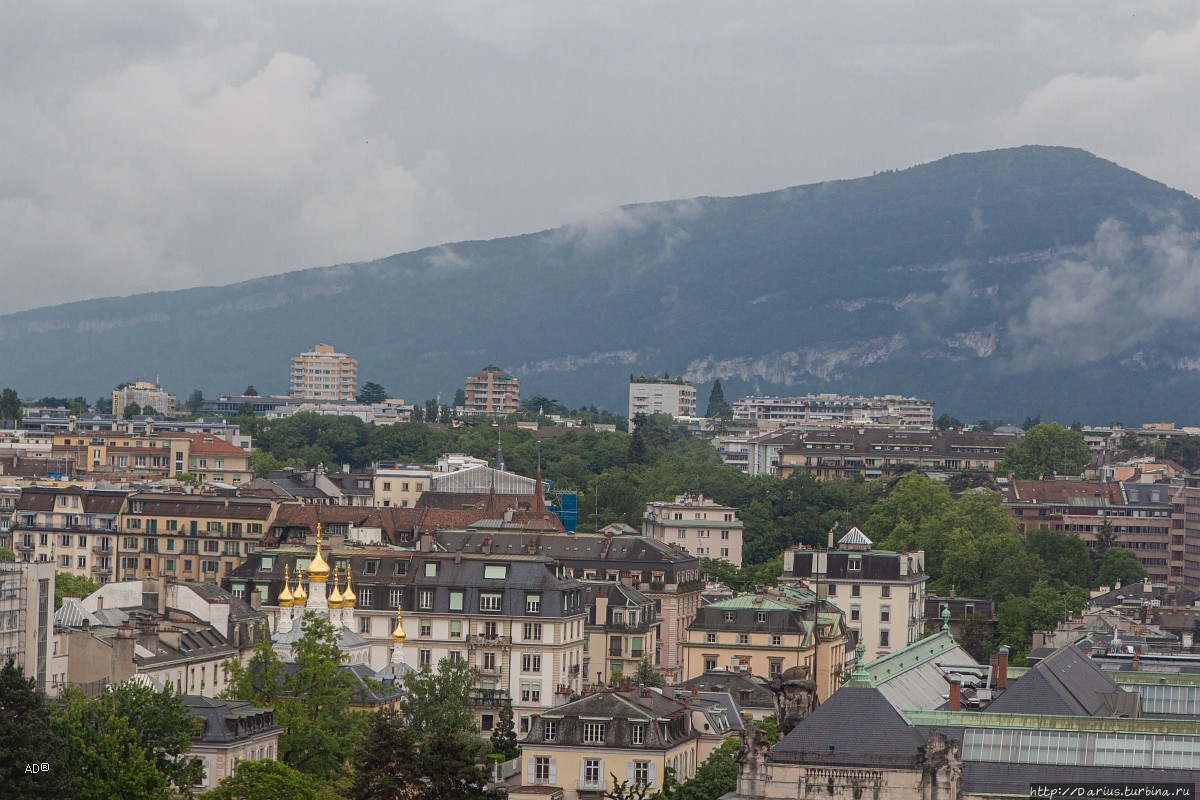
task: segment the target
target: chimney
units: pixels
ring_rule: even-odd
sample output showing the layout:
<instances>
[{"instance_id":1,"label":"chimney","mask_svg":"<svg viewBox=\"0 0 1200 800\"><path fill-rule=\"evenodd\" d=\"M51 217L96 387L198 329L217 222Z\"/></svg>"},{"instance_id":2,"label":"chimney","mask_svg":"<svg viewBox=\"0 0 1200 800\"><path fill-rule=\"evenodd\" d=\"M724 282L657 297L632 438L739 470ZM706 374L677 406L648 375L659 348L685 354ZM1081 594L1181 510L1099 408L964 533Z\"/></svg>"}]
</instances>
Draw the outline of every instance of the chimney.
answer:
<instances>
[{"instance_id":1,"label":"chimney","mask_svg":"<svg viewBox=\"0 0 1200 800\"><path fill-rule=\"evenodd\" d=\"M832 528L828 531L827 542L827 550L834 550L834 531Z\"/></svg>"},{"instance_id":2,"label":"chimney","mask_svg":"<svg viewBox=\"0 0 1200 800\"><path fill-rule=\"evenodd\" d=\"M996 689L1006 689L1008 681L1008 668L1010 648L1007 646L1000 646L998 656L998 667L996 681Z\"/></svg>"},{"instance_id":3,"label":"chimney","mask_svg":"<svg viewBox=\"0 0 1200 800\"><path fill-rule=\"evenodd\" d=\"M958 678L952 678L950 682L948 709L949 711L956 712L961 710L961 684Z\"/></svg>"},{"instance_id":4,"label":"chimney","mask_svg":"<svg viewBox=\"0 0 1200 800\"><path fill-rule=\"evenodd\" d=\"M691 691L693 699L694 698L698 697L698 687L693 687Z\"/></svg>"},{"instance_id":5,"label":"chimney","mask_svg":"<svg viewBox=\"0 0 1200 800\"><path fill-rule=\"evenodd\" d=\"M1135 650L1133 654L1132 664L1131 669L1134 672L1138 672L1140 668L1140 651Z\"/></svg>"}]
</instances>

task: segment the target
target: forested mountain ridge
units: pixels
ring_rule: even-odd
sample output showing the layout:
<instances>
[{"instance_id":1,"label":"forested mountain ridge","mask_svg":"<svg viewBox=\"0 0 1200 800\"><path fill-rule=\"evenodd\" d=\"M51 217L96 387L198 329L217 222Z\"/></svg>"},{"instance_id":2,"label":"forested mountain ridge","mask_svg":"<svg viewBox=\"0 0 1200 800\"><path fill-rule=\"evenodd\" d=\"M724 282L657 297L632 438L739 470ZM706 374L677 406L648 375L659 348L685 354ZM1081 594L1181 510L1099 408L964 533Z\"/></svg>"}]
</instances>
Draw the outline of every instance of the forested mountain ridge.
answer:
<instances>
[{"instance_id":1,"label":"forested mountain ridge","mask_svg":"<svg viewBox=\"0 0 1200 800\"><path fill-rule=\"evenodd\" d=\"M374 381L411 400L452 393L478 367L493 362L521 377L526 393L622 409L629 373L680 372L702 385L720 376L728 394L827 391L915 394L962 418L1042 416L1047 419L1190 420L1190 398L1200 386L1199 200L1077 149L1031 146L948 158L904 170L735 198L705 198L629 206L554 230L495 240L447 244L366 263L307 270L229 285L82 302L0 316L0 382L28 395L96 395L133 376L157 375L173 392L235 393L250 382L265 392L285 391L289 357L322 340L360 359L360 380Z\"/></svg>"}]
</instances>

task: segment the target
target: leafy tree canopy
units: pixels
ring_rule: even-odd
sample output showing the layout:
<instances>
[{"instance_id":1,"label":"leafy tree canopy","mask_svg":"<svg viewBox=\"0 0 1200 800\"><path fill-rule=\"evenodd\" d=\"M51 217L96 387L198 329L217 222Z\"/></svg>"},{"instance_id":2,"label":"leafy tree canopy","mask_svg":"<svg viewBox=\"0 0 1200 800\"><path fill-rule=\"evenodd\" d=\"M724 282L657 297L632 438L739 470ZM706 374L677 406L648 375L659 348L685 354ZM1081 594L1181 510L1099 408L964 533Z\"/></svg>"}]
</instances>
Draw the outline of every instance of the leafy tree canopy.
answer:
<instances>
[{"instance_id":1,"label":"leafy tree canopy","mask_svg":"<svg viewBox=\"0 0 1200 800\"><path fill-rule=\"evenodd\" d=\"M1098 576L1098 580L1101 585L1114 586L1119 582L1122 586L1141 581L1146 577L1147 573L1134 551L1124 547L1117 546L1108 548L1104 555Z\"/></svg>"},{"instance_id":2,"label":"leafy tree canopy","mask_svg":"<svg viewBox=\"0 0 1200 800\"><path fill-rule=\"evenodd\" d=\"M1007 446L1004 457L996 466L996 474L1010 474L1019 479L1034 479L1057 475L1072 476L1081 474L1091 458L1089 449L1080 432L1065 428L1056 423L1045 424L1039 423L1029 428L1023 438Z\"/></svg>"},{"instance_id":3,"label":"leafy tree canopy","mask_svg":"<svg viewBox=\"0 0 1200 800\"><path fill-rule=\"evenodd\" d=\"M359 403L366 404L376 404L384 402L389 396L385 388L380 384L373 382L366 382L360 389L356 398Z\"/></svg>"},{"instance_id":4,"label":"leafy tree canopy","mask_svg":"<svg viewBox=\"0 0 1200 800\"><path fill-rule=\"evenodd\" d=\"M55 578L55 609L61 608L64 596L68 594L85 597L100 589L101 584L85 576L79 576L69 572L57 571Z\"/></svg>"}]
</instances>

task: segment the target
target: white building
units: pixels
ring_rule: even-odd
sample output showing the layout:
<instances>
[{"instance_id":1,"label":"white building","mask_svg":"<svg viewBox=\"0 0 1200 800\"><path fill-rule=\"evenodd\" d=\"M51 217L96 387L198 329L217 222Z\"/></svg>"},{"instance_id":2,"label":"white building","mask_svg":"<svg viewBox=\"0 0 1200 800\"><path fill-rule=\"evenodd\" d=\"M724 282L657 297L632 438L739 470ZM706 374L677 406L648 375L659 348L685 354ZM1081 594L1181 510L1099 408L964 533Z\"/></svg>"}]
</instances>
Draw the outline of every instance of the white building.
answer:
<instances>
[{"instance_id":1,"label":"white building","mask_svg":"<svg viewBox=\"0 0 1200 800\"><path fill-rule=\"evenodd\" d=\"M732 404L735 421L755 424L761 428L779 427L802 424L819 425L885 425L901 427L933 428L933 403L921 399L894 395L871 397L819 394L793 397L776 397L756 396L744 398Z\"/></svg>"},{"instance_id":2,"label":"white building","mask_svg":"<svg viewBox=\"0 0 1200 800\"><path fill-rule=\"evenodd\" d=\"M137 404L142 410L144 414L166 416L175 410L177 402L176 397L170 394L155 383L140 380L112 391L112 410L114 414L124 418L124 409L131 404Z\"/></svg>"},{"instance_id":3,"label":"white building","mask_svg":"<svg viewBox=\"0 0 1200 800\"><path fill-rule=\"evenodd\" d=\"M680 378L648 378L644 376L631 377L629 387L629 403L628 418L632 430L633 420L637 413L654 414L668 414L674 418L696 416L696 395L694 386Z\"/></svg>"},{"instance_id":4,"label":"white building","mask_svg":"<svg viewBox=\"0 0 1200 800\"><path fill-rule=\"evenodd\" d=\"M0 662L12 658L24 671L26 677L35 680L39 688L48 689L48 666L51 653L54 614L55 570L52 561L37 562L0 562Z\"/></svg>"}]
</instances>

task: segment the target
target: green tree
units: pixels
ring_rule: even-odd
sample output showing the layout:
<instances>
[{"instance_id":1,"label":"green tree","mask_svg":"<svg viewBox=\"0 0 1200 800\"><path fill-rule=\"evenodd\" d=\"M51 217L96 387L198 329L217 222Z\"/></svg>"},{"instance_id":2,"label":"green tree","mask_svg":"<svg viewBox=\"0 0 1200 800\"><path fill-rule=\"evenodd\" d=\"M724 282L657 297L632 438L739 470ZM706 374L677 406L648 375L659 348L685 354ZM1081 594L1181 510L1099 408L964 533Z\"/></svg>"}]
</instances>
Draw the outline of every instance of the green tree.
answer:
<instances>
[{"instance_id":1,"label":"green tree","mask_svg":"<svg viewBox=\"0 0 1200 800\"><path fill-rule=\"evenodd\" d=\"M265 626L259 626L253 654L247 664L243 666L238 658L227 660L222 665L227 685L222 697L246 701L257 707L273 708L278 705L284 670L282 662L274 651L268 631Z\"/></svg>"},{"instance_id":2,"label":"green tree","mask_svg":"<svg viewBox=\"0 0 1200 800\"><path fill-rule=\"evenodd\" d=\"M77 790L77 775L68 772L63 745L51 725L51 709L44 695L37 690L35 681L26 677L22 669L9 657L0 671L0 749L0 797L4 800L69 797ZM27 764L51 764L50 772L31 773L26 771Z\"/></svg>"},{"instance_id":3,"label":"green tree","mask_svg":"<svg viewBox=\"0 0 1200 800\"><path fill-rule=\"evenodd\" d=\"M57 571L55 578L55 609L61 608L64 596L70 594L85 597L100 589L101 584L89 578L64 571Z\"/></svg>"},{"instance_id":4,"label":"green tree","mask_svg":"<svg viewBox=\"0 0 1200 800\"><path fill-rule=\"evenodd\" d=\"M954 501L946 486L931 479L918 471L912 471L899 478L891 487L886 495L876 502L862 529L878 546L898 550L912 550L918 548L917 532L926 518L937 516Z\"/></svg>"},{"instance_id":5,"label":"green tree","mask_svg":"<svg viewBox=\"0 0 1200 800\"><path fill-rule=\"evenodd\" d=\"M640 412L634 416L634 428L629 441L627 458L630 464L644 464L647 460L647 445L643 431L646 423L646 415Z\"/></svg>"},{"instance_id":6,"label":"green tree","mask_svg":"<svg viewBox=\"0 0 1200 800\"><path fill-rule=\"evenodd\" d=\"M249 467L257 478L266 478L271 471L279 470L284 467L284 462L269 452L261 449L256 449L250 453L248 460Z\"/></svg>"},{"instance_id":7,"label":"green tree","mask_svg":"<svg viewBox=\"0 0 1200 800\"><path fill-rule=\"evenodd\" d=\"M439 414L439 402L435 399L430 399L425 402L424 407L424 419L428 422L437 422Z\"/></svg>"},{"instance_id":8,"label":"green tree","mask_svg":"<svg viewBox=\"0 0 1200 800\"><path fill-rule=\"evenodd\" d=\"M954 429L964 427L958 419L954 418L947 413L943 413L934 423L936 428L941 430Z\"/></svg>"},{"instance_id":9,"label":"green tree","mask_svg":"<svg viewBox=\"0 0 1200 800\"><path fill-rule=\"evenodd\" d=\"M55 709L52 726L64 745L68 773L79 776L78 792L73 795L89 800L114 797L165 800L176 794L188 793L200 777L202 768L187 755L200 724L170 685L161 692L141 684L128 681L109 688L98 697L90 699L74 687L66 686Z\"/></svg>"},{"instance_id":10,"label":"green tree","mask_svg":"<svg viewBox=\"0 0 1200 800\"><path fill-rule=\"evenodd\" d=\"M127 419L141 415L142 415L143 411L142 407L135 402L129 402L124 408L122 412L122 418Z\"/></svg>"},{"instance_id":11,"label":"green tree","mask_svg":"<svg viewBox=\"0 0 1200 800\"><path fill-rule=\"evenodd\" d=\"M393 709L383 709L370 715L360 740L351 755L352 770L350 796L354 800L376 800L380 798L419 798L425 786L420 769L421 753L417 733L409 726L401 713Z\"/></svg>"},{"instance_id":12,"label":"green tree","mask_svg":"<svg viewBox=\"0 0 1200 800\"><path fill-rule=\"evenodd\" d=\"M479 673L463 660L453 661L447 658L439 661L436 673L426 665L419 671L406 674L404 680L406 694L402 702L401 714L419 742L419 775L433 779L426 784L420 796L424 800L466 800L479 797L479 788L488 781L487 769L481 762L491 748L489 743L479 735L469 704L469 697Z\"/></svg>"},{"instance_id":13,"label":"green tree","mask_svg":"<svg viewBox=\"0 0 1200 800\"><path fill-rule=\"evenodd\" d=\"M733 413L732 407L726 400L720 379L716 379L711 389L705 416L710 419L732 419Z\"/></svg>"},{"instance_id":14,"label":"green tree","mask_svg":"<svg viewBox=\"0 0 1200 800\"><path fill-rule=\"evenodd\" d=\"M1097 530L1092 553L1094 570L1098 573L1101 567L1105 555L1109 549L1118 545L1119 537L1111 521L1106 518Z\"/></svg>"},{"instance_id":15,"label":"green tree","mask_svg":"<svg viewBox=\"0 0 1200 800\"><path fill-rule=\"evenodd\" d=\"M314 782L314 777L299 771L281 761L271 760L261 760L253 761L243 760L238 762L234 774L224 778L211 790L202 795L203 800L320 800L322 794L320 784ZM370 795L376 797L385 795Z\"/></svg>"},{"instance_id":16,"label":"green tree","mask_svg":"<svg viewBox=\"0 0 1200 800\"><path fill-rule=\"evenodd\" d=\"M143 747L137 732L111 705L86 697L82 691L72 686L62 689L51 724L64 746L65 771L78 777L76 786L70 796L82 800L110 800L117 797L141 800L169 800L172 796L169 782Z\"/></svg>"},{"instance_id":17,"label":"green tree","mask_svg":"<svg viewBox=\"0 0 1200 800\"><path fill-rule=\"evenodd\" d=\"M1043 526L1027 534L1027 544L1030 552L1039 557L1045 566L1047 577L1053 581L1087 587L1092 586L1092 560L1087 544L1077 536L1068 533L1058 532Z\"/></svg>"},{"instance_id":18,"label":"green tree","mask_svg":"<svg viewBox=\"0 0 1200 800\"><path fill-rule=\"evenodd\" d=\"M243 392L243 396L259 396L259 393L256 388L252 385L248 385Z\"/></svg>"},{"instance_id":19,"label":"green tree","mask_svg":"<svg viewBox=\"0 0 1200 800\"><path fill-rule=\"evenodd\" d=\"M714 800L735 790L739 771L737 757L741 744L739 739L734 738L726 740L704 760L691 778L681 783L674 795L672 800Z\"/></svg>"},{"instance_id":20,"label":"green tree","mask_svg":"<svg viewBox=\"0 0 1200 800\"><path fill-rule=\"evenodd\" d=\"M280 756L288 764L305 773L328 778L340 775L353 744L352 733L355 727L350 711L354 685L352 677L340 667L345 655L339 646L337 633L328 619L307 610L300 622L302 634L292 646L293 668L283 671L281 698L277 704L277 720L288 732L280 741Z\"/></svg>"},{"instance_id":21,"label":"green tree","mask_svg":"<svg viewBox=\"0 0 1200 800\"><path fill-rule=\"evenodd\" d=\"M239 405L237 415L241 417L254 417L256 412L253 402L246 401Z\"/></svg>"},{"instance_id":22,"label":"green tree","mask_svg":"<svg viewBox=\"0 0 1200 800\"><path fill-rule=\"evenodd\" d=\"M498 720L494 726L491 736L492 753L500 754L506 762L517 757L521 751L518 742L511 703L507 702L501 707Z\"/></svg>"},{"instance_id":23,"label":"green tree","mask_svg":"<svg viewBox=\"0 0 1200 800\"><path fill-rule=\"evenodd\" d=\"M466 404L466 395L464 389L460 388L456 390L452 404L456 408L463 408Z\"/></svg>"},{"instance_id":24,"label":"green tree","mask_svg":"<svg viewBox=\"0 0 1200 800\"><path fill-rule=\"evenodd\" d=\"M0 419L16 422L21 420L23 416L23 408L18 394L15 389L5 388L0 394Z\"/></svg>"},{"instance_id":25,"label":"green tree","mask_svg":"<svg viewBox=\"0 0 1200 800\"><path fill-rule=\"evenodd\" d=\"M1071 430L1056 423L1045 424L1039 423L1029 428L1022 439L1006 446L1004 456L994 470L1001 475L1010 474L1019 479L1036 479L1053 475L1075 476L1081 474L1092 457L1081 432Z\"/></svg>"},{"instance_id":26,"label":"green tree","mask_svg":"<svg viewBox=\"0 0 1200 800\"><path fill-rule=\"evenodd\" d=\"M649 687L662 687L666 685L665 679L662 674L655 670L648 654L639 662L634 675L634 679L637 684Z\"/></svg>"},{"instance_id":27,"label":"green tree","mask_svg":"<svg viewBox=\"0 0 1200 800\"><path fill-rule=\"evenodd\" d=\"M12 562L17 560L17 555L11 548L6 545L0 545L0 562Z\"/></svg>"},{"instance_id":28,"label":"green tree","mask_svg":"<svg viewBox=\"0 0 1200 800\"><path fill-rule=\"evenodd\" d=\"M109 414L113 413L113 405L111 396L102 396L96 400L93 406L97 414Z\"/></svg>"},{"instance_id":29,"label":"green tree","mask_svg":"<svg viewBox=\"0 0 1200 800\"><path fill-rule=\"evenodd\" d=\"M1098 577L1099 584L1112 587L1119 583L1123 586L1142 581L1147 576L1147 572L1133 550L1119 546L1108 548L1104 555Z\"/></svg>"},{"instance_id":30,"label":"green tree","mask_svg":"<svg viewBox=\"0 0 1200 800\"><path fill-rule=\"evenodd\" d=\"M203 405L205 401L203 393L200 389L194 389L190 394L185 404L185 408L194 413L198 413Z\"/></svg>"},{"instance_id":31,"label":"green tree","mask_svg":"<svg viewBox=\"0 0 1200 800\"><path fill-rule=\"evenodd\" d=\"M357 402L364 404L376 404L381 403L389 398L387 391L382 385L374 382L366 382L360 389L357 395Z\"/></svg>"},{"instance_id":32,"label":"green tree","mask_svg":"<svg viewBox=\"0 0 1200 800\"><path fill-rule=\"evenodd\" d=\"M956 638L960 645L978 662L985 663L998 646L996 639L996 631L994 623L981 614L966 614L962 620L959 634Z\"/></svg>"}]
</instances>

